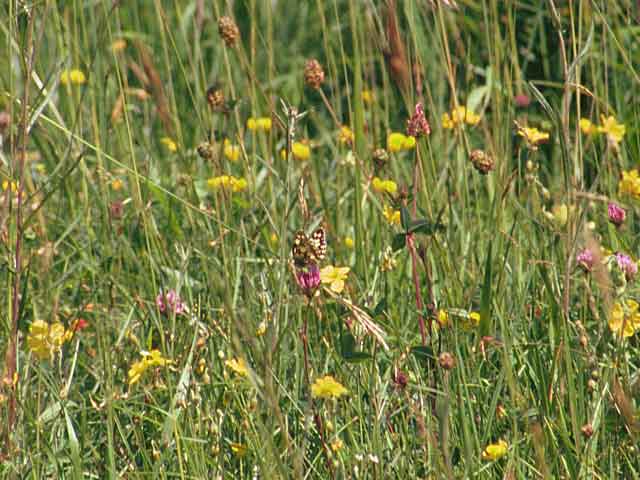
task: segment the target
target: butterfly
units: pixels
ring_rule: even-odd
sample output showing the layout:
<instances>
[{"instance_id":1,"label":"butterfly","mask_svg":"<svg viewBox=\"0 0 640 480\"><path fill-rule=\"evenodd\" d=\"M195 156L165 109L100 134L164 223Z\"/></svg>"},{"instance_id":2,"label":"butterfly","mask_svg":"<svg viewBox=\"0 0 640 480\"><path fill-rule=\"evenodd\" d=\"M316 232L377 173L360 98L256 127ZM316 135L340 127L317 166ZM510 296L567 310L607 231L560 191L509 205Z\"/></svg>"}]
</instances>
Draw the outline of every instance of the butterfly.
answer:
<instances>
[{"instance_id":1,"label":"butterfly","mask_svg":"<svg viewBox=\"0 0 640 480\"><path fill-rule=\"evenodd\" d=\"M323 228L318 228L313 232L311 236L307 236L304 231L300 230L296 232L293 243L292 250L292 256L297 267L304 267L312 263L315 263L324 259L326 255L327 246L326 241L326 235Z\"/></svg>"}]
</instances>

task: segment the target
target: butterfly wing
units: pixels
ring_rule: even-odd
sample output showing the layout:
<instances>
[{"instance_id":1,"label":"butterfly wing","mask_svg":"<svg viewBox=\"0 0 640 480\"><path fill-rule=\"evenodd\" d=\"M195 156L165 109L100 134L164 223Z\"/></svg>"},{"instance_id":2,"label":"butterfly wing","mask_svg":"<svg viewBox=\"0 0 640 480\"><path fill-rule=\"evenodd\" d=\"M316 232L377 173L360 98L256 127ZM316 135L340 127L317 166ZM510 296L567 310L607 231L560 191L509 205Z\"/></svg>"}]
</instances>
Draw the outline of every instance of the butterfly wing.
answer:
<instances>
[{"instance_id":1,"label":"butterfly wing","mask_svg":"<svg viewBox=\"0 0 640 480\"><path fill-rule=\"evenodd\" d=\"M326 256L327 247L325 230L322 228L318 228L312 235L309 241L310 243L312 252L315 260L319 261L323 260Z\"/></svg>"},{"instance_id":2,"label":"butterfly wing","mask_svg":"<svg viewBox=\"0 0 640 480\"><path fill-rule=\"evenodd\" d=\"M304 266L307 264L310 252L310 243L308 237L301 229L295 233L292 249L292 254L294 261L297 266Z\"/></svg>"}]
</instances>

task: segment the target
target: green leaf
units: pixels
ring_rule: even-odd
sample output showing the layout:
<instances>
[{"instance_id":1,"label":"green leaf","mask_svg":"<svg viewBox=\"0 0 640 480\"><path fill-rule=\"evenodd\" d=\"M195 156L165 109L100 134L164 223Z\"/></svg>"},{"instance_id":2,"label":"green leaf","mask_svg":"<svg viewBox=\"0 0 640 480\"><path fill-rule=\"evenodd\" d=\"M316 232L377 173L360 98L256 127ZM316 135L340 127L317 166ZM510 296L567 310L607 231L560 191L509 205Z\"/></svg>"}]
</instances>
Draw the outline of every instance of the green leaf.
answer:
<instances>
[{"instance_id":1,"label":"green leaf","mask_svg":"<svg viewBox=\"0 0 640 480\"><path fill-rule=\"evenodd\" d=\"M409 212L406 206L402 206L401 209L401 224L406 233L410 227L411 223L411 217Z\"/></svg>"},{"instance_id":2,"label":"green leaf","mask_svg":"<svg viewBox=\"0 0 640 480\"><path fill-rule=\"evenodd\" d=\"M341 354L344 359L348 362L352 363L356 363L368 360L372 358L370 354L357 350L356 349L356 344L355 337L351 334L352 333L348 331L342 335L341 342Z\"/></svg>"},{"instance_id":3,"label":"green leaf","mask_svg":"<svg viewBox=\"0 0 640 480\"><path fill-rule=\"evenodd\" d=\"M388 306L386 297L382 299L381 299L375 307L372 316L377 316L383 313L384 311L387 307Z\"/></svg>"},{"instance_id":4,"label":"green leaf","mask_svg":"<svg viewBox=\"0 0 640 480\"><path fill-rule=\"evenodd\" d=\"M485 271L484 282L481 293L480 318L479 332L482 337L490 334L492 330L491 305L492 269L492 242L489 242L489 247L487 253L485 264Z\"/></svg>"},{"instance_id":5,"label":"green leaf","mask_svg":"<svg viewBox=\"0 0 640 480\"><path fill-rule=\"evenodd\" d=\"M435 223L430 221L426 219L419 219L411 222L408 229L408 233L421 233L431 235L439 231L444 230L444 225L440 223Z\"/></svg>"},{"instance_id":6,"label":"green leaf","mask_svg":"<svg viewBox=\"0 0 640 480\"><path fill-rule=\"evenodd\" d=\"M420 346L415 346L410 349L411 353L415 356L417 360L424 364L426 364L435 359L434 352L432 348L428 346L418 345Z\"/></svg>"},{"instance_id":7,"label":"green leaf","mask_svg":"<svg viewBox=\"0 0 640 480\"><path fill-rule=\"evenodd\" d=\"M406 244L405 235L404 233L400 233L395 235L392 241L392 249L394 252L400 250L405 247Z\"/></svg>"}]
</instances>

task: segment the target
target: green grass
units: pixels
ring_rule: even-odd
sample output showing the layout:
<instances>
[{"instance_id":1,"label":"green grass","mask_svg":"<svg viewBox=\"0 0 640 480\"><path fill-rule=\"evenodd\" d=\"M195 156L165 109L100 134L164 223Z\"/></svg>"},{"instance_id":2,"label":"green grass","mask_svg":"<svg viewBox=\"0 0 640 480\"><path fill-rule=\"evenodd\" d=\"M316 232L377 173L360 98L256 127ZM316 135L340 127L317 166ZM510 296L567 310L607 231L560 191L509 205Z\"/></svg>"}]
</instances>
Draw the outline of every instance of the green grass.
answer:
<instances>
[{"instance_id":1,"label":"green grass","mask_svg":"<svg viewBox=\"0 0 640 480\"><path fill-rule=\"evenodd\" d=\"M457 1L458 10L421 1L291 0L96 2L6 1L0 7L0 107L10 124L1 127L0 278L6 294L1 306L0 478L506 478L640 478L638 404L640 392L638 333L622 339L609 328L614 304L639 298L640 289L600 247L639 258L638 198L619 186L621 174L638 166L638 17L635 1ZM328 253L321 266L351 267L342 293L331 293L327 284L309 299L297 284L291 249L298 229L311 233L321 225L327 233ZM424 105L432 134L418 139L416 148L379 159L390 132L403 132L419 101ZM40 359L28 338L42 321L71 330L79 318L88 324ZM586 135L578 128L581 117L600 125L602 115L615 117L627 130L618 143L605 133ZM330 374L349 391L336 401L313 397L311 384ZM443 129L442 115L464 104L480 116L479 124ZM174 289L189 309L179 316L157 308L156 295ZM317 57L326 74L320 91L304 84L305 61ZM129 383L129 370L153 349L171 362L149 365L137 382ZM223 14L236 20L240 33L236 46L226 46L217 29ZM225 174L247 180L246 190L212 189L206 180ZM549 140L532 149L518 133L518 125L548 131ZM483 150L493 161L492 172L482 176L469 159L474 150ZM608 221L607 206L612 200L626 208L626 221L618 229ZM485 447L502 439L509 447L495 462L482 457ZM592 272L585 272L575 258L586 247L597 253ZM272 117L270 132L248 131L248 117ZM395 181L398 190L389 195L372 189L373 176ZM291 142L309 141L312 155L304 161L294 158ZM213 86L227 98L223 109L210 108L206 91ZM71 68L83 71L86 83L60 82ZM349 126L356 137L349 145L338 140L339 124ZM224 156L224 138L241 149L236 162ZM228 366L232 358L245 360L249 374L241 376ZM384 208L401 211L401 225L389 224ZM178 148L172 152L162 138L171 138ZM19 203L11 181L23 192ZM438 326L446 311L449 325Z\"/></svg>"}]
</instances>

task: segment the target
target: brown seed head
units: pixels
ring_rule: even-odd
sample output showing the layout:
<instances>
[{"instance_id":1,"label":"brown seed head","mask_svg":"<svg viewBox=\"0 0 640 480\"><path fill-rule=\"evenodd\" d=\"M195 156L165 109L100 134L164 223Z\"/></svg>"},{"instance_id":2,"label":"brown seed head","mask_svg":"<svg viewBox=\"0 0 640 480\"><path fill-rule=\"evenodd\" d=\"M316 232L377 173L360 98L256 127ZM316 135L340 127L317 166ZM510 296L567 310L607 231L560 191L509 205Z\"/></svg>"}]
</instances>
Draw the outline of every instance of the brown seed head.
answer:
<instances>
[{"instance_id":1,"label":"brown seed head","mask_svg":"<svg viewBox=\"0 0 640 480\"><path fill-rule=\"evenodd\" d=\"M210 142L203 142L198 145L197 150L198 154L202 159L206 160L210 160L213 158L214 154L214 149Z\"/></svg>"},{"instance_id":2,"label":"brown seed head","mask_svg":"<svg viewBox=\"0 0 640 480\"><path fill-rule=\"evenodd\" d=\"M304 79L306 84L310 87L314 89L319 89L324 81L325 74L323 69L320 63L315 59L311 59L306 61L304 72Z\"/></svg>"},{"instance_id":3,"label":"brown seed head","mask_svg":"<svg viewBox=\"0 0 640 480\"><path fill-rule=\"evenodd\" d=\"M493 170L495 165L491 156L482 150L476 149L471 152L470 157L471 162L478 172L484 175L488 174L489 172Z\"/></svg>"},{"instance_id":4,"label":"brown seed head","mask_svg":"<svg viewBox=\"0 0 640 480\"><path fill-rule=\"evenodd\" d=\"M234 20L230 17L226 16L221 16L218 21L218 28L220 36L228 47L233 47L237 42L240 36L240 32Z\"/></svg>"},{"instance_id":5,"label":"brown seed head","mask_svg":"<svg viewBox=\"0 0 640 480\"><path fill-rule=\"evenodd\" d=\"M213 110L218 111L223 110L225 105L225 98L223 90L219 86L216 85L209 87L206 93L207 102Z\"/></svg>"},{"instance_id":6,"label":"brown seed head","mask_svg":"<svg viewBox=\"0 0 640 480\"><path fill-rule=\"evenodd\" d=\"M455 359L453 355L451 353L447 352L442 352L444 353L441 353L438 359L438 364L439 362L440 367L446 370L450 370L454 368L455 366Z\"/></svg>"},{"instance_id":7,"label":"brown seed head","mask_svg":"<svg viewBox=\"0 0 640 480\"><path fill-rule=\"evenodd\" d=\"M583 435L585 438L589 438L593 435L594 431L593 426L590 424L584 424L586 425L582 426L581 431Z\"/></svg>"}]
</instances>

